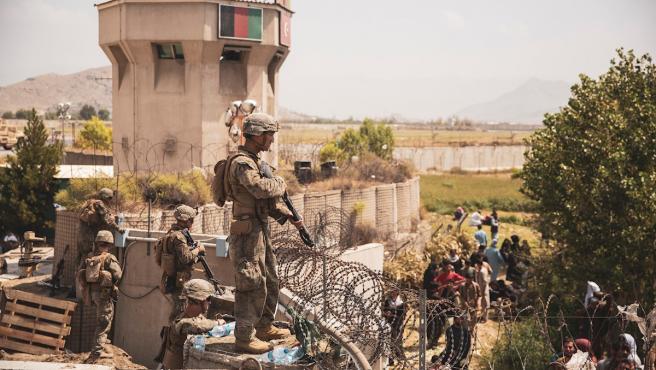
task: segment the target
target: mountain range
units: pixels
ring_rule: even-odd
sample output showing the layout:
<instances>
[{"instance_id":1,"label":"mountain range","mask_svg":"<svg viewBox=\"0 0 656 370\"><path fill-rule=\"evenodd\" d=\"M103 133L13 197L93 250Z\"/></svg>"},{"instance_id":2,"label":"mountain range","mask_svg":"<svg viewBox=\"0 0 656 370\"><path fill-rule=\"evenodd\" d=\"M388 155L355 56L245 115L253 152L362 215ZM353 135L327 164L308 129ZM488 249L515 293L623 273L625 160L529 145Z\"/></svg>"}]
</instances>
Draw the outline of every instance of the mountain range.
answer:
<instances>
[{"instance_id":1,"label":"mountain range","mask_svg":"<svg viewBox=\"0 0 656 370\"><path fill-rule=\"evenodd\" d=\"M112 101L111 65L65 75L51 73L31 78L0 88L0 112L10 111L14 112L19 109L36 108L38 112L55 111L59 102L71 102L73 111L78 111L83 104L92 104L96 109L105 108L111 111ZM570 85L563 81L546 81L533 78L515 89L487 102L471 105L457 112L456 116L483 122L503 122L533 124L541 123L544 113L554 112L567 103L570 92ZM318 118L299 112L295 112L280 106L279 111L279 120L288 122L301 121L314 121Z\"/></svg>"}]
</instances>

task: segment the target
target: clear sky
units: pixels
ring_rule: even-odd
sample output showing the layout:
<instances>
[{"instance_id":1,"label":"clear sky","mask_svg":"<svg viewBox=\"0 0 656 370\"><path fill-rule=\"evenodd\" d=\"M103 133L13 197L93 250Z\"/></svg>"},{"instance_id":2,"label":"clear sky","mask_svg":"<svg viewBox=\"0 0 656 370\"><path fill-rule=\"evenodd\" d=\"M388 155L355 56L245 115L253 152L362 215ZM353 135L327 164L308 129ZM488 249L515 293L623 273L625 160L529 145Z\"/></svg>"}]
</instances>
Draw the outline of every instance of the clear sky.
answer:
<instances>
[{"instance_id":1,"label":"clear sky","mask_svg":"<svg viewBox=\"0 0 656 370\"><path fill-rule=\"evenodd\" d=\"M468 105L492 99L518 86L530 78L576 82L578 73L597 75L607 69L617 47L634 48L638 54L649 53L656 58L656 0L496 0L437 1L433 0L376 1L368 0L295 0L291 3L295 11L292 26L292 52L281 69L279 103L292 110L329 117L401 115L405 117L425 119L449 115ZM0 85L6 85L44 73L72 73L88 68L108 65L109 61L97 45L97 14L92 1L0 0Z\"/></svg>"}]
</instances>

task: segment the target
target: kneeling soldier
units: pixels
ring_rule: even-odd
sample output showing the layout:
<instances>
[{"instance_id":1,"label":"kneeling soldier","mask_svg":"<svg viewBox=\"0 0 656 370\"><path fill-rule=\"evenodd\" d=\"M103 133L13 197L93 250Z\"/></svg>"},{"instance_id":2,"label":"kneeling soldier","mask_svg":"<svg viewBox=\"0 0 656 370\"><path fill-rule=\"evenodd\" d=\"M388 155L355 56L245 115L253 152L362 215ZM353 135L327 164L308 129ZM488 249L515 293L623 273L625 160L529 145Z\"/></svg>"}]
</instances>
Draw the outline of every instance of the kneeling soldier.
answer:
<instances>
[{"instance_id":1,"label":"kneeling soldier","mask_svg":"<svg viewBox=\"0 0 656 370\"><path fill-rule=\"evenodd\" d=\"M183 347L188 335L201 334L209 332L216 325L224 324L223 320L209 320L205 316L210 304L210 298L215 292L214 287L208 281L200 279L191 279L184 284L181 297L184 310L182 316L174 321L165 334L165 351L163 359L163 366L167 369L178 369L183 367Z\"/></svg>"},{"instance_id":2,"label":"kneeling soldier","mask_svg":"<svg viewBox=\"0 0 656 370\"><path fill-rule=\"evenodd\" d=\"M77 280L83 288L83 299L85 304L92 303L96 306L97 319L96 324L94 345L91 352L92 357L106 355L103 351L103 345L109 342L107 338L112 323L117 289L116 285L121 278L122 273L120 265L116 257L108 251L114 246L113 234L106 230L100 230L95 239L95 253L91 253L82 263L77 275Z\"/></svg>"}]
</instances>

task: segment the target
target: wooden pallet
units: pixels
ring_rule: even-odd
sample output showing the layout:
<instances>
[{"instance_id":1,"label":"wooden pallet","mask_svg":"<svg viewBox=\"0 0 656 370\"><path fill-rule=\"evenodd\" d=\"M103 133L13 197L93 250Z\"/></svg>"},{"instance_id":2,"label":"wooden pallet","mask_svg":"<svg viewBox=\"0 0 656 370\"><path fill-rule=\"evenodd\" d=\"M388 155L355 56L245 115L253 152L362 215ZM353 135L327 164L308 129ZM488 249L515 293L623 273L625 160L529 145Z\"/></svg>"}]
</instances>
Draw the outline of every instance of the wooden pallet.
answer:
<instances>
[{"instance_id":1,"label":"wooden pallet","mask_svg":"<svg viewBox=\"0 0 656 370\"><path fill-rule=\"evenodd\" d=\"M0 348L32 354L48 354L59 353L64 350L65 338L70 332L71 317L77 304L74 302L52 298L5 287L4 291L5 301L5 307L0 320Z\"/></svg>"}]
</instances>

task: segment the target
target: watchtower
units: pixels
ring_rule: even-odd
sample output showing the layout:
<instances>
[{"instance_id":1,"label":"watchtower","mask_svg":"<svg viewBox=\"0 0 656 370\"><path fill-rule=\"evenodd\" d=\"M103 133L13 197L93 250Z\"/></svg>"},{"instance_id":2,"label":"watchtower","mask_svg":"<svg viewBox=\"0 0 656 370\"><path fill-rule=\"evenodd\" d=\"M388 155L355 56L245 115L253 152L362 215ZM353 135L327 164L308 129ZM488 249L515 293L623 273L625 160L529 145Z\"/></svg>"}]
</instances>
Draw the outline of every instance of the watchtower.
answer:
<instances>
[{"instance_id":1,"label":"watchtower","mask_svg":"<svg viewBox=\"0 0 656 370\"><path fill-rule=\"evenodd\" d=\"M99 44L112 63L113 89L113 159L115 173L127 171L185 171L197 167L211 169L218 160L225 157L229 140L224 114L232 101L250 99L257 101L259 110L275 116L278 72L288 54L291 43L290 26L292 12L288 0L244 0L238 1L214 0L112 0L97 5L99 16ZM275 162L277 150L276 145L269 159Z\"/></svg>"}]
</instances>

